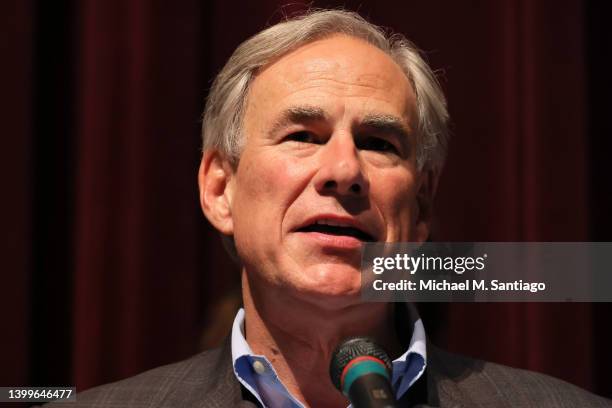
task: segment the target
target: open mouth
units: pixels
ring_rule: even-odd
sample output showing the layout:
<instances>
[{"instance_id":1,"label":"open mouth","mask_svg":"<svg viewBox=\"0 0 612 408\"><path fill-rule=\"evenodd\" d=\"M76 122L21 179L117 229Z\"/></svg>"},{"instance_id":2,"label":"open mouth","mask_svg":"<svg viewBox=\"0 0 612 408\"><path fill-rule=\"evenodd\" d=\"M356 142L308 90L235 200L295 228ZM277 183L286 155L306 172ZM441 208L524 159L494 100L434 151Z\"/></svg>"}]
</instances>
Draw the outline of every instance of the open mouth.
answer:
<instances>
[{"instance_id":1,"label":"open mouth","mask_svg":"<svg viewBox=\"0 0 612 408\"><path fill-rule=\"evenodd\" d=\"M361 230L357 228L348 226L331 225L318 223L314 223L298 229L299 232L316 232L330 235L339 236L348 236L353 237L361 241L368 242L374 242L375 240L372 236Z\"/></svg>"}]
</instances>

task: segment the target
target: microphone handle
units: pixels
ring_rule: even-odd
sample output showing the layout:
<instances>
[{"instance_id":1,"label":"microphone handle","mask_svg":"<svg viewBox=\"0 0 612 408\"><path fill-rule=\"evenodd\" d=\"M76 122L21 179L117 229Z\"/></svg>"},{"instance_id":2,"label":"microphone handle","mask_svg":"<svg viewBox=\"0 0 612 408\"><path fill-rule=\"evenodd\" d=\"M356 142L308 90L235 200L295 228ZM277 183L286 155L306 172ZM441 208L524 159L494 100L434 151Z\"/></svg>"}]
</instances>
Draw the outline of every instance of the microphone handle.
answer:
<instances>
[{"instance_id":1,"label":"microphone handle","mask_svg":"<svg viewBox=\"0 0 612 408\"><path fill-rule=\"evenodd\" d=\"M379 374L372 373L361 376L355 380L349 389L348 396L351 403L354 408L398 408L393 391L387 379Z\"/></svg>"}]
</instances>

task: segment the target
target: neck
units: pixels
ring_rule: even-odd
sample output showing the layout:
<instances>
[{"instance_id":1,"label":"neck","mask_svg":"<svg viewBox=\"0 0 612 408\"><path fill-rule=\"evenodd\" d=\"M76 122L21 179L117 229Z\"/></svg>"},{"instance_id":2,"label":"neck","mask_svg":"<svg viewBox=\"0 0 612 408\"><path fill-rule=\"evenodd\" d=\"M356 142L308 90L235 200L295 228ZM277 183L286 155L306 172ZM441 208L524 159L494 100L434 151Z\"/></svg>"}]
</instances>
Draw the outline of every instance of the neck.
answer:
<instances>
[{"instance_id":1,"label":"neck","mask_svg":"<svg viewBox=\"0 0 612 408\"><path fill-rule=\"evenodd\" d=\"M246 338L254 353L266 356L273 365L280 379L291 394L303 402L306 406L327 407L347 407L348 400L334 387L329 378L329 364L333 351L340 342L348 337L361 336L371 337L394 356L401 354L401 346L395 333L392 303L361 303L358 299L344 303L334 302L335 307L329 308L329 302L319 301L310 302L292 295L281 288L266 287L266 293L260 293L257 289L258 285L250 280L247 273L243 270L242 277Z\"/></svg>"}]
</instances>

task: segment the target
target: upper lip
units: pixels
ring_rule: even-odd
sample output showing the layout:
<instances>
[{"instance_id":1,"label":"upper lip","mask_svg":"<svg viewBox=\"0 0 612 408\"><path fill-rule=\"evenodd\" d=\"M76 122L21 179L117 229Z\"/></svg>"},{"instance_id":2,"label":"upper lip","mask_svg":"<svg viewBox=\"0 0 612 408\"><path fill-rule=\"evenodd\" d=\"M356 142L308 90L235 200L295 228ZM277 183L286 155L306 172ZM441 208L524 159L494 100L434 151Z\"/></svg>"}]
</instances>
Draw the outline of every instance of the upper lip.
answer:
<instances>
[{"instance_id":1,"label":"upper lip","mask_svg":"<svg viewBox=\"0 0 612 408\"><path fill-rule=\"evenodd\" d=\"M377 233L373 228L363 224L363 223L353 217L334 214L318 214L320 215L313 216L309 218L295 229L297 231L313 224L325 224L335 226L348 227L356 229L370 237L372 241L377 241Z\"/></svg>"}]
</instances>

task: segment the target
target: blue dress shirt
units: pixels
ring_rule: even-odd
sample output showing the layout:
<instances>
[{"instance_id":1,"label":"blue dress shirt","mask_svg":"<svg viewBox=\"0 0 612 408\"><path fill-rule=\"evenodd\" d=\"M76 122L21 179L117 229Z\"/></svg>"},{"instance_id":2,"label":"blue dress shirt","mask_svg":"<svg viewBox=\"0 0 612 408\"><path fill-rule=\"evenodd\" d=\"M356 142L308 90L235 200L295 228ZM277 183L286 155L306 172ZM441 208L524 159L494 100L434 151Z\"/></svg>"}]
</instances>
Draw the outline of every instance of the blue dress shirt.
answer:
<instances>
[{"instance_id":1,"label":"blue dress shirt","mask_svg":"<svg viewBox=\"0 0 612 408\"><path fill-rule=\"evenodd\" d=\"M233 323L231 345L234 373L239 382L260 402L263 407L274 408L280 407L285 408L305 408L302 404L293 396L289 392L279 378L272 365L264 355L254 355L246 340L244 333L244 311L242 307L238 312ZM397 399L401 398L408 390L422 375L426 367L426 342L425 331L421 319L417 318L414 322L413 330L408 349L400 357L393 361L392 383ZM409 313L416 316L412 305L408 305Z\"/></svg>"}]
</instances>

